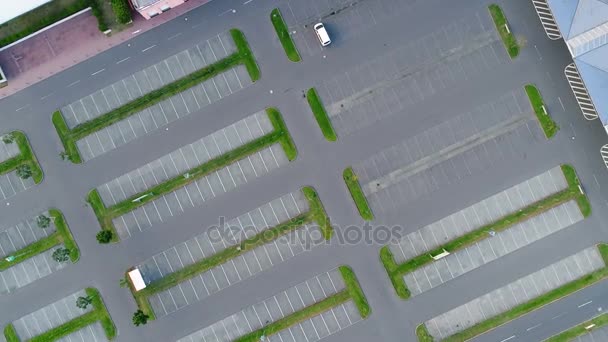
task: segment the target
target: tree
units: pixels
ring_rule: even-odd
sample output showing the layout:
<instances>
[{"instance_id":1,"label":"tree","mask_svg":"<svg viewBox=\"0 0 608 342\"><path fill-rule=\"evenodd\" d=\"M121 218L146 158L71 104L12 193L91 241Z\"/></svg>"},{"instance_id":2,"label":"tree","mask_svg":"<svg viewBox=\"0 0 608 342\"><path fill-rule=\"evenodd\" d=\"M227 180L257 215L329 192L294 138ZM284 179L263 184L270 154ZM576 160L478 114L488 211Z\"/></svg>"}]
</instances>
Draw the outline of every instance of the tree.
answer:
<instances>
[{"instance_id":1,"label":"tree","mask_svg":"<svg viewBox=\"0 0 608 342\"><path fill-rule=\"evenodd\" d=\"M142 310L138 310L134 313L132 321L135 326L143 325L147 324L147 322L149 318L149 316L145 314Z\"/></svg>"},{"instance_id":2,"label":"tree","mask_svg":"<svg viewBox=\"0 0 608 342\"><path fill-rule=\"evenodd\" d=\"M10 133L2 136L2 140L4 144L11 144L13 143L15 139L13 134L11 133Z\"/></svg>"},{"instance_id":3,"label":"tree","mask_svg":"<svg viewBox=\"0 0 608 342\"><path fill-rule=\"evenodd\" d=\"M70 257L70 250L66 248L58 248L53 252L52 256L53 260L59 263L62 263L68 261Z\"/></svg>"},{"instance_id":4,"label":"tree","mask_svg":"<svg viewBox=\"0 0 608 342\"><path fill-rule=\"evenodd\" d=\"M22 164L17 167L16 172L17 176L18 176L22 179L27 179L31 177L33 173L31 168L30 166L26 164Z\"/></svg>"},{"instance_id":5,"label":"tree","mask_svg":"<svg viewBox=\"0 0 608 342\"><path fill-rule=\"evenodd\" d=\"M108 230L101 230L96 234L96 238L98 242L102 244L106 244L110 242L113 237L113 235L112 231Z\"/></svg>"},{"instance_id":6,"label":"tree","mask_svg":"<svg viewBox=\"0 0 608 342\"><path fill-rule=\"evenodd\" d=\"M84 310L85 309L92 303L93 298L90 296L83 297L81 296L77 298L76 302L76 306L79 308Z\"/></svg>"},{"instance_id":7,"label":"tree","mask_svg":"<svg viewBox=\"0 0 608 342\"><path fill-rule=\"evenodd\" d=\"M132 20L131 15L131 9L129 5L128 0L111 0L112 9L117 19L120 24L127 24Z\"/></svg>"},{"instance_id":8,"label":"tree","mask_svg":"<svg viewBox=\"0 0 608 342\"><path fill-rule=\"evenodd\" d=\"M45 228L49 227L51 220L50 218L44 215L38 215L36 219L36 223L39 228Z\"/></svg>"}]
</instances>

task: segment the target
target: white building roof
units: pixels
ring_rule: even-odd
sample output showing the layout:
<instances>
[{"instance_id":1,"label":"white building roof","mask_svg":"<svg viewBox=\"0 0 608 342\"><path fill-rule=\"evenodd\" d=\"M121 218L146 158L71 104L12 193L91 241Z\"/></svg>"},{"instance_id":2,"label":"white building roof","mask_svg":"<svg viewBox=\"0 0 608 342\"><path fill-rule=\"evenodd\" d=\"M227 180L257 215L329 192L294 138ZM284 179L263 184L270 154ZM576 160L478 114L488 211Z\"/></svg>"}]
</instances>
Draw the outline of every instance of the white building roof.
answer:
<instances>
[{"instance_id":1,"label":"white building roof","mask_svg":"<svg viewBox=\"0 0 608 342\"><path fill-rule=\"evenodd\" d=\"M51 1L52 0L18 0L20 1L1 0L2 3L0 13L0 24L4 23L42 5Z\"/></svg>"}]
</instances>

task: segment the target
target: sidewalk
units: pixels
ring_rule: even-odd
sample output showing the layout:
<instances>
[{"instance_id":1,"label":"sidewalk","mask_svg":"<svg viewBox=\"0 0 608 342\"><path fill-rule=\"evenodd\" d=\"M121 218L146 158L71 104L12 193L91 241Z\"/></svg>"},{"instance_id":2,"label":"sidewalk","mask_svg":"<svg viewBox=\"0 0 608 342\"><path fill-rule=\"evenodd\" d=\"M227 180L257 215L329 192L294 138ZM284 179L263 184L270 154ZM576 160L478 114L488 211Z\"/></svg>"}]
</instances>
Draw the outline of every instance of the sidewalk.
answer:
<instances>
[{"instance_id":1,"label":"sidewalk","mask_svg":"<svg viewBox=\"0 0 608 342\"><path fill-rule=\"evenodd\" d=\"M212 0L191 0L150 20L146 20L137 13L133 11L133 25L121 32L113 33L111 37L107 37L97 29L97 19L88 11L25 41L0 52L0 64L8 80L8 86L0 89L0 98L4 98L66 69L128 40L138 35L173 19Z\"/></svg>"}]
</instances>

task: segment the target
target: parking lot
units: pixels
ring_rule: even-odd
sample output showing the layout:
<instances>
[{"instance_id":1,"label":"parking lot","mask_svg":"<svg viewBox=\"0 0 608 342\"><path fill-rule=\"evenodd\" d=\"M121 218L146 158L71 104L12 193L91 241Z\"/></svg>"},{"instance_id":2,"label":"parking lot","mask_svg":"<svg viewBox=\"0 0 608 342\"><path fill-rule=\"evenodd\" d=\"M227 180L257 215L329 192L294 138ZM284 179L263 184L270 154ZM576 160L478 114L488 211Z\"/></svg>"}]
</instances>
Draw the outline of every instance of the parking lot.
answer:
<instances>
[{"instance_id":1,"label":"parking lot","mask_svg":"<svg viewBox=\"0 0 608 342\"><path fill-rule=\"evenodd\" d=\"M498 161L508 159L528 151L530 146L545 140L544 135L537 122L533 117L528 98L522 89L517 89L488 104L475 107L472 111L456 116L400 143L377 153L366 160L354 165L354 169L359 178L360 183L373 211L378 213L403 205L439 189L443 186L456 183L491 166Z\"/></svg>"},{"instance_id":2,"label":"parking lot","mask_svg":"<svg viewBox=\"0 0 608 342\"><path fill-rule=\"evenodd\" d=\"M79 316L91 311L93 307L91 305L86 309L81 309L76 306L76 301L79 296L86 296L84 289L79 291L46 306L12 322L21 341L26 341L49 330L59 326ZM95 335L96 340L106 340L104 334L100 335ZM94 328L91 332L96 332Z\"/></svg>"},{"instance_id":3,"label":"parking lot","mask_svg":"<svg viewBox=\"0 0 608 342\"><path fill-rule=\"evenodd\" d=\"M407 235L397 242L389 245L391 251L397 263L402 263L414 257L430 251L445 243L488 224L544 198L567 188L567 182L559 165L545 172L485 199Z\"/></svg>"},{"instance_id":4,"label":"parking lot","mask_svg":"<svg viewBox=\"0 0 608 342\"><path fill-rule=\"evenodd\" d=\"M424 101L431 101L443 91L469 80L472 76L490 71L499 65L509 62L489 15L485 12L479 12L445 26L434 32L415 41L333 77L319 85L318 90L338 136L346 136L372 124L396 114L405 115L422 108L418 105Z\"/></svg>"},{"instance_id":5,"label":"parking lot","mask_svg":"<svg viewBox=\"0 0 608 342\"><path fill-rule=\"evenodd\" d=\"M518 305L558 287L601 268L605 266L603 260L596 247L591 247L561 260L536 272L521 278L503 287L497 289L449 311L426 322L425 324L430 334L436 339L441 339L466 329L489 318L506 311Z\"/></svg>"},{"instance_id":6,"label":"parking lot","mask_svg":"<svg viewBox=\"0 0 608 342\"><path fill-rule=\"evenodd\" d=\"M256 248L174 287L149 298L156 315L160 317L178 310L194 302L199 301L236 283L240 282L291 258L313 247L322 241L321 231L314 225L306 225L267 244ZM154 256L138 266L147 285L186 266L214 255L230 246L233 246L246 239L255 236L308 210L308 203L300 191L279 197L265 205L229 221L220 229L213 228L209 231Z\"/></svg>"},{"instance_id":7,"label":"parking lot","mask_svg":"<svg viewBox=\"0 0 608 342\"><path fill-rule=\"evenodd\" d=\"M96 322L66 336L57 341L60 342L101 342L108 341L101 325L102 323Z\"/></svg>"},{"instance_id":8,"label":"parking lot","mask_svg":"<svg viewBox=\"0 0 608 342\"><path fill-rule=\"evenodd\" d=\"M0 136L0 163L1 163L7 160L20 154L20 151L18 146L15 142L11 143L6 143L2 142L2 137L3 139L5 135L1 135L3 136Z\"/></svg>"},{"instance_id":9,"label":"parking lot","mask_svg":"<svg viewBox=\"0 0 608 342\"><path fill-rule=\"evenodd\" d=\"M413 296L429 290L464 274L472 271L501 257L531 244L532 243L581 221L583 217L575 201L571 200L498 233L461 250L455 252L437 261L431 263L405 275L404 279Z\"/></svg>"},{"instance_id":10,"label":"parking lot","mask_svg":"<svg viewBox=\"0 0 608 342\"><path fill-rule=\"evenodd\" d=\"M25 179L20 178L16 173L16 171L12 171L7 173L0 176L0 199L7 199L13 196L30 188L35 185L35 183L32 177Z\"/></svg>"},{"instance_id":11,"label":"parking lot","mask_svg":"<svg viewBox=\"0 0 608 342\"><path fill-rule=\"evenodd\" d=\"M37 215L0 231L0 257L4 257L8 256L30 244L48 236L55 232L55 227L53 222L51 221L49 227L43 228L38 227L36 220ZM40 214L49 217L48 211Z\"/></svg>"},{"instance_id":12,"label":"parking lot","mask_svg":"<svg viewBox=\"0 0 608 342\"><path fill-rule=\"evenodd\" d=\"M222 320L182 338L178 342L213 341L231 341L250 332L254 331L287 316L343 290L345 286L338 269L334 269L299 284L261 302L251 306ZM296 325L289 329L284 330L283 335L288 334L293 341L315 341L320 339L347 327L361 320L358 310L353 303L350 301L343 305L337 306L321 315L316 316Z\"/></svg>"},{"instance_id":13,"label":"parking lot","mask_svg":"<svg viewBox=\"0 0 608 342\"><path fill-rule=\"evenodd\" d=\"M5 294L13 292L40 279L49 275L52 273L62 269L71 264L71 262L58 263L52 259L52 254L57 248L64 247L63 245L58 245L42 253L38 254L0 272L0 294Z\"/></svg>"},{"instance_id":14,"label":"parking lot","mask_svg":"<svg viewBox=\"0 0 608 342\"><path fill-rule=\"evenodd\" d=\"M594 329L593 331L590 331L580 336L579 336L575 339L572 341L581 342L593 342L608 341L608 327L604 326L604 327Z\"/></svg>"}]
</instances>

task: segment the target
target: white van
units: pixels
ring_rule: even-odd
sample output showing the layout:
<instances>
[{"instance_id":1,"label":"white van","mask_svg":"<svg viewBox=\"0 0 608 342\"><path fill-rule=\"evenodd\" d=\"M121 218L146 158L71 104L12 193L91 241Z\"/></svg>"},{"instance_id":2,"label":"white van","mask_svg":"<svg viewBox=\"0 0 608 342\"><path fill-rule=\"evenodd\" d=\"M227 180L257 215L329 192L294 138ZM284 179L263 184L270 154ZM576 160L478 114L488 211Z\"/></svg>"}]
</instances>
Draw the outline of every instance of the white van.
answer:
<instances>
[{"instance_id":1,"label":"white van","mask_svg":"<svg viewBox=\"0 0 608 342\"><path fill-rule=\"evenodd\" d=\"M322 46L328 46L331 42L331 41L327 32L323 24L324 23L318 23L314 25L314 29L317 36Z\"/></svg>"}]
</instances>

